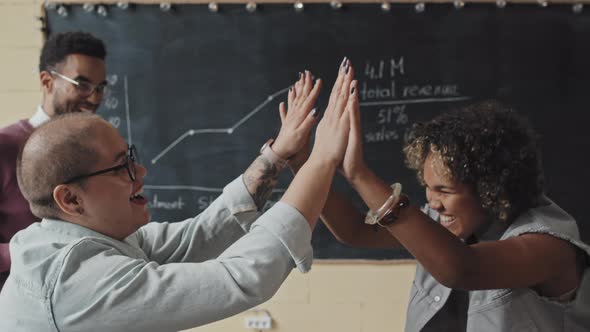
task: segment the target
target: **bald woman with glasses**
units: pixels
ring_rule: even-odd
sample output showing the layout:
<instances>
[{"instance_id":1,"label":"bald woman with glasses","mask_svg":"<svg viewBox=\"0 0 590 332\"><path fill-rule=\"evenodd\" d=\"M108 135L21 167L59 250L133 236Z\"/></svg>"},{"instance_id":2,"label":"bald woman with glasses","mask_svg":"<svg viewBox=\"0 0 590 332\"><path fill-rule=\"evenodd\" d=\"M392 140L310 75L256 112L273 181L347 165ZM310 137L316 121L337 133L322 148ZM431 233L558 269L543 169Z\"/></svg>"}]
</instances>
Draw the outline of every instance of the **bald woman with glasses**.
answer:
<instances>
[{"instance_id":1,"label":"bald woman with glasses","mask_svg":"<svg viewBox=\"0 0 590 332\"><path fill-rule=\"evenodd\" d=\"M61 117L39 128L28 140L19 159L18 177L20 186L33 211L42 221L18 233L11 242L13 271L0 295L0 331L177 331L209 323L235 314L266 301L274 294L294 267L307 273L312 262L311 234L325 201L337 166L342 163L350 128L349 111L355 95L352 66L345 59L340 67L327 109L318 125L312 152L279 202L262 215L260 211L288 158L303 148L318 118L313 110L322 82L314 81L307 71L288 93L288 106L280 104L282 127L272 146L268 145L245 172L225 187L222 194L201 214L177 223L150 223L142 182L148 171L135 158L134 148L127 145L116 129L96 115L77 114Z\"/></svg>"}]
</instances>

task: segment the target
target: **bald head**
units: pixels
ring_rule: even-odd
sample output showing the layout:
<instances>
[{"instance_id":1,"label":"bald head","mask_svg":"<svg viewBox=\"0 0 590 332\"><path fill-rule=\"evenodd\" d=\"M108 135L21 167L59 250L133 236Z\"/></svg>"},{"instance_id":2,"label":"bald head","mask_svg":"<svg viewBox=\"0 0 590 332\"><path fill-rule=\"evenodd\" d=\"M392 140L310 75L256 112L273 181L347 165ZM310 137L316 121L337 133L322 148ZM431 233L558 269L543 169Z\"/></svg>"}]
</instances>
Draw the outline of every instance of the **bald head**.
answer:
<instances>
[{"instance_id":1,"label":"bald head","mask_svg":"<svg viewBox=\"0 0 590 332\"><path fill-rule=\"evenodd\" d=\"M40 218L58 218L60 210L53 198L53 191L56 186L63 183L72 177L90 172L98 160L96 149L98 128L109 124L97 115L81 113L73 113L55 118L35 130L28 139L23 148L17 161L17 178L22 194L29 203L32 213Z\"/></svg>"}]
</instances>

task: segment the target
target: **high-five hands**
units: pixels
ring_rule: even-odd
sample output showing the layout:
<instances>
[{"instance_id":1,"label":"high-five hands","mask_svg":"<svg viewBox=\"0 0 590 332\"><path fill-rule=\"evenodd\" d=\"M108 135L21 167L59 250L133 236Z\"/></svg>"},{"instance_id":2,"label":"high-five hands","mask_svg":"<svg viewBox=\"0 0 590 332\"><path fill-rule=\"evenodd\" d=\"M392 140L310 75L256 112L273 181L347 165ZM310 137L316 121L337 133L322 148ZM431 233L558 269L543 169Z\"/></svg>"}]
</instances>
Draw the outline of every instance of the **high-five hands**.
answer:
<instances>
[{"instance_id":1,"label":"high-five hands","mask_svg":"<svg viewBox=\"0 0 590 332\"><path fill-rule=\"evenodd\" d=\"M313 149L309 158L297 173L293 181L281 199L281 201L293 207L303 215L312 229L320 215L326 201L335 171L341 165L347 148L351 123L349 114L354 108L357 93L353 79L353 68L346 57L341 64L336 81L332 90L326 110L317 128Z\"/></svg>"},{"instance_id":2,"label":"high-five hands","mask_svg":"<svg viewBox=\"0 0 590 332\"><path fill-rule=\"evenodd\" d=\"M340 171L345 178L351 183L354 182L357 177L365 171L367 167L364 160L362 141L362 132L360 114L358 96L358 94L354 93L349 98L346 112L348 112L350 121L350 129L348 139L348 143ZM357 90L357 81L353 81L351 84L351 89Z\"/></svg>"},{"instance_id":3,"label":"high-five hands","mask_svg":"<svg viewBox=\"0 0 590 332\"><path fill-rule=\"evenodd\" d=\"M350 112L355 109L354 103L358 104L358 98L356 88L356 81L353 81L354 73L351 63L347 58L344 58L339 69L338 76L334 84L325 113L316 130L315 143L310 157L310 161L314 160L331 166L338 167L341 165L348 144L350 127Z\"/></svg>"},{"instance_id":4,"label":"high-five hands","mask_svg":"<svg viewBox=\"0 0 590 332\"><path fill-rule=\"evenodd\" d=\"M281 121L281 128L277 138L272 146L272 150L281 157L285 159L292 157L307 144L308 144L311 130L317 121L317 112L314 107L322 85L321 79L313 80L312 75L307 69L304 73L300 73L300 79L289 89L288 98L288 112L283 101L279 104L279 110Z\"/></svg>"}]
</instances>

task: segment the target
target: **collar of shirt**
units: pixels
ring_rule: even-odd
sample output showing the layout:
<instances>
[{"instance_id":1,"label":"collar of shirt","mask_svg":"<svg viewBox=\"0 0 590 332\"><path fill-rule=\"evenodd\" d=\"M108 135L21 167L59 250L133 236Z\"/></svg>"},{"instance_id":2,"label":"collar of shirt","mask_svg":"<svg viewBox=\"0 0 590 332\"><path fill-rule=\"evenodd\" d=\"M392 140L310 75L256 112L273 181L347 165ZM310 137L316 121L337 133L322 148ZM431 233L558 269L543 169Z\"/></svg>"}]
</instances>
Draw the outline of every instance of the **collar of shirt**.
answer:
<instances>
[{"instance_id":1,"label":"collar of shirt","mask_svg":"<svg viewBox=\"0 0 590 332\"><path fill-rule=\"evenodd\" d=\"M62 220L45 218L41 220L40 226L46 229L50 229L57 232L68 235L70 237L75 239L87 237L106 239L119 241L108 236L81 225L76 224L72 222Z\"/></svg>"},{"instance_id":2,"label":"collar of shirt","mask_svg":"<svg viewBox=\"0 0 590 332\"><path fill-rule=\"evenodd\" d=\"M43 109L41 105L39 105L35 114L29 119L29 123L35 128L39 127L42 124L50 120L49 114L48 116Z\"/></svg>"}]
</instances>

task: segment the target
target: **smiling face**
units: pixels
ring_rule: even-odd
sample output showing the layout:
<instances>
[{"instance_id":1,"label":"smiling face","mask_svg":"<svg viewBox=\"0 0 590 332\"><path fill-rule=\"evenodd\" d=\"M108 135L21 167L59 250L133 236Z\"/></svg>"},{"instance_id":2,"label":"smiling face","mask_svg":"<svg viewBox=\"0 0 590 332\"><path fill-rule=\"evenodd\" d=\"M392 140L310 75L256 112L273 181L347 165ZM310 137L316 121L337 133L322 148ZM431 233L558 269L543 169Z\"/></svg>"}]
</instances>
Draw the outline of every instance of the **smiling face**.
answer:
<instances>
[{"instance_id":1,"label":"smiling face","mask_svg":"<svg viewBox=\"0 0 590 332\"><path fill-rule=\"evenodd\" d=\"M47 77L51 77L51 88L47 87L47 97L51 100L49 108L47 105L45 110L50 116L78 112L88 112L95 113L101 102L103 97L102 93L95 91L89 95L85 95L79 91L75 85L56 75L52 75L46 71L42 73ZM86 82L95 85L106 83L105 63L102 59L81 54L69 54L65 59L56 69L59 74L79 82ZM42 76L42 81L47 81Z\"/></svg>"},{"instance_id":2,"label":"smiling face","mask_svg":"<svg viewBox=\"0 0 590 332\"><path fill-rule=\"evenodd\" d=\"M426 196L430 207L435 210L440 214L440 223L452 233L462 239L466 239L477 232L483 226L487 224L488 219L477 194L471 187L452 179L450 173L437 152L432 152L425 158L423 179L426 189Z\"/></svg>"},{"instance_id":3,"label":"smiling face","mask_svg":"<svg viewBox=\"0 0 590 332\"><path fill-rule=\"evenodd\" d=\"M141 194L143 190L143 178L148 173L143 166L136 164L136 180L132 181L126 168L121 168L115 171L105 173L87 178L80 193L83 211L83 225L96 231L120 240L124 239L149 221L150 215L147 209L147 201ZM100 156L100 160L93 171L109 168L123 164L126 160L128 148L126 143L116 130L106 122L101 120L100 127L97 132L97 141L101 143L95 145L96 152Z\"/></svg>"}]
</instances>

